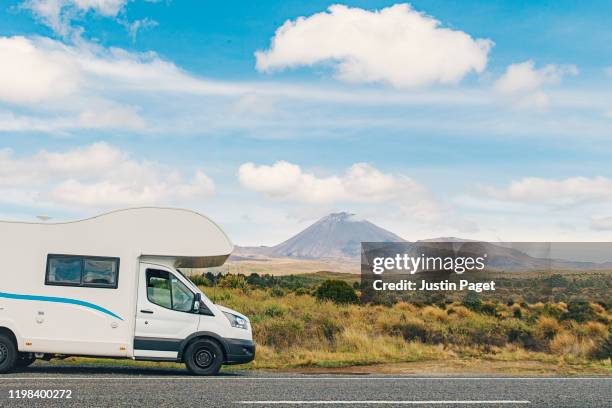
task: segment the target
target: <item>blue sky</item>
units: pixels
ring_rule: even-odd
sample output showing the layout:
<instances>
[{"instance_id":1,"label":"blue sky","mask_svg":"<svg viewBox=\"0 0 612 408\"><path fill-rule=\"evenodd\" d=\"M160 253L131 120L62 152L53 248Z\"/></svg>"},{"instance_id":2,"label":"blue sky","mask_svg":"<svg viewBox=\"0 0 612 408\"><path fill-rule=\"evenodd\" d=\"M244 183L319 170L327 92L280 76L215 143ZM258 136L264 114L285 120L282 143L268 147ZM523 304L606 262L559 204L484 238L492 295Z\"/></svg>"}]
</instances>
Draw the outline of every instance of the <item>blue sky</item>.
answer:
<instances>
[{"instance_id":1,"label":"blue sky","mask_svg":"<svg viewBox=\"0 0 612 408\"><path fill-rule=\"evenodd\" d=\"M608 2L534 1L411 1L410 6L380 1L345 2L330 8L335 2L241 2L89 0L33 0L3 2L0 16L0 92L0 214L4 218L31 219L45 213L57 219L82 217L117 207L137 205L169 205L198 209L221 223L238 244L275 244L330 211L353 211L409 239L449 236L506 240L608 240L612 230L612 177L609 160L612 149L612 56L608 50L612 35L606 19L612 6Z\"/></svg>"}]
</instances>

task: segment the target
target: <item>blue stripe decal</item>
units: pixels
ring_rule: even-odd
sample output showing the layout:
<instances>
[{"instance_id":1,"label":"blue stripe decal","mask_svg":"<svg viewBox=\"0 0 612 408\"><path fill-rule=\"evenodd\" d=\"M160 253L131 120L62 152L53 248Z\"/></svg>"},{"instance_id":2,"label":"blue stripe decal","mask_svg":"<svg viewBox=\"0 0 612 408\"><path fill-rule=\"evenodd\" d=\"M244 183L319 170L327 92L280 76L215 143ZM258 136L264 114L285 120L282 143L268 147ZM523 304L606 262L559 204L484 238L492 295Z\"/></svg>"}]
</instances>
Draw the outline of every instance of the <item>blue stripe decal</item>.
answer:
<instances>
[{"instance_id":1,"label":"blue stripe decal","mask_svg":"<svg viewBox=\"0 0 612 408\"><path fill-rule=\"evenodd\" d=\"M29 295L13 294L0 292L0 298L14 299L19 300L27 300L48 302L59 303L71 304L81 306L102 312L103 313L111 316L120 320L124 320L122 318L109 310L102 307L89 302L69 298L55 297L40 296L34 295Z\"/></svg>"}]
</instances>

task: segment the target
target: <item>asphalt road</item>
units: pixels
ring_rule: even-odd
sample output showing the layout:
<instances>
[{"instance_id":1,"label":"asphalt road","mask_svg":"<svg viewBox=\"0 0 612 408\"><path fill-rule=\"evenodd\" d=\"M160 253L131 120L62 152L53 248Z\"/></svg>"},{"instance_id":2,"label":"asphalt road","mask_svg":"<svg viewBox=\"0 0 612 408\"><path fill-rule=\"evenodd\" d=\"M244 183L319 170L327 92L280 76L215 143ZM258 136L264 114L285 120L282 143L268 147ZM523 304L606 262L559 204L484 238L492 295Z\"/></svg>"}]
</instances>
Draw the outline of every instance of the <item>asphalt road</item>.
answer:
<instances>
[{"instance_id":1,"label":"asphalt road","mask_svg":"<svg viewBox=\"0 0 612 408\"><path fill-rule=\"evenodd\" d=\"M425 377L362 375L357 376L335 375L310 375L278 374L242 371L213 377L194 377L181 370L169 369L111 368L60 366L38 366L0 377L0 407L45 407L49 406L78 407L209 407L239 406L244 407L351 406L369 406L501 407L612 407L612 377L603 378L481 377ZM72 399L10 399L10 390L49 390L54 389L72 390Z\"/></svg>"}]
</instances>

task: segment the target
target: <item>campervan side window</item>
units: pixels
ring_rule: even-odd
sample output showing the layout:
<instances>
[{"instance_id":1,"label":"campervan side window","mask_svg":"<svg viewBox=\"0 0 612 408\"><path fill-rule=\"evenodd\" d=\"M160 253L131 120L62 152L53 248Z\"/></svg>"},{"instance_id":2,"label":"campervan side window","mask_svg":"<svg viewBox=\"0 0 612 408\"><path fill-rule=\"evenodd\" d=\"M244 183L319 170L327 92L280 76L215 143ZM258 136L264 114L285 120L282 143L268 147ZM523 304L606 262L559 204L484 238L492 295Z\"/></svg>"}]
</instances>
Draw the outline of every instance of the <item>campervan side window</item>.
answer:
<instances>
[{"instance_id":1,"label":"campervan side window","mask_svg":"<svg viewBox=\"0 0 612 408\"><path fill-rule=\"evenodd\" d=\"M115 258L65 255L56 255L50 254L47 258L47 263L45 285L75 286L80 287L111 288L116 289L118 286L119 259Z\"/></svg>"}]
</instances>

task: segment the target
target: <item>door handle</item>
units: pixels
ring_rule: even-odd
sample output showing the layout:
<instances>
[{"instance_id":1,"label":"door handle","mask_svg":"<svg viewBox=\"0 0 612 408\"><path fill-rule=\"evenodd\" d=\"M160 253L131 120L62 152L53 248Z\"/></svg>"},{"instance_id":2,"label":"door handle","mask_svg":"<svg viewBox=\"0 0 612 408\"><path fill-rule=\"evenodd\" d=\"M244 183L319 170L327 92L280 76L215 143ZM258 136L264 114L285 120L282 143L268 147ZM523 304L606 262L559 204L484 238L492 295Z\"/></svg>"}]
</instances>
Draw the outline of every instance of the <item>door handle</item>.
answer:
<instances>
[{"instance_id":1,"label":"door handle","mask_svg":"<svg viewBox=\"0 0 612 408\"><path fill-rule=\"evenodd\" d=\"M141 313L151 314L153 314L153 311L151 310L145 309L140 310Z\"/></svg>"}]
</instances>

